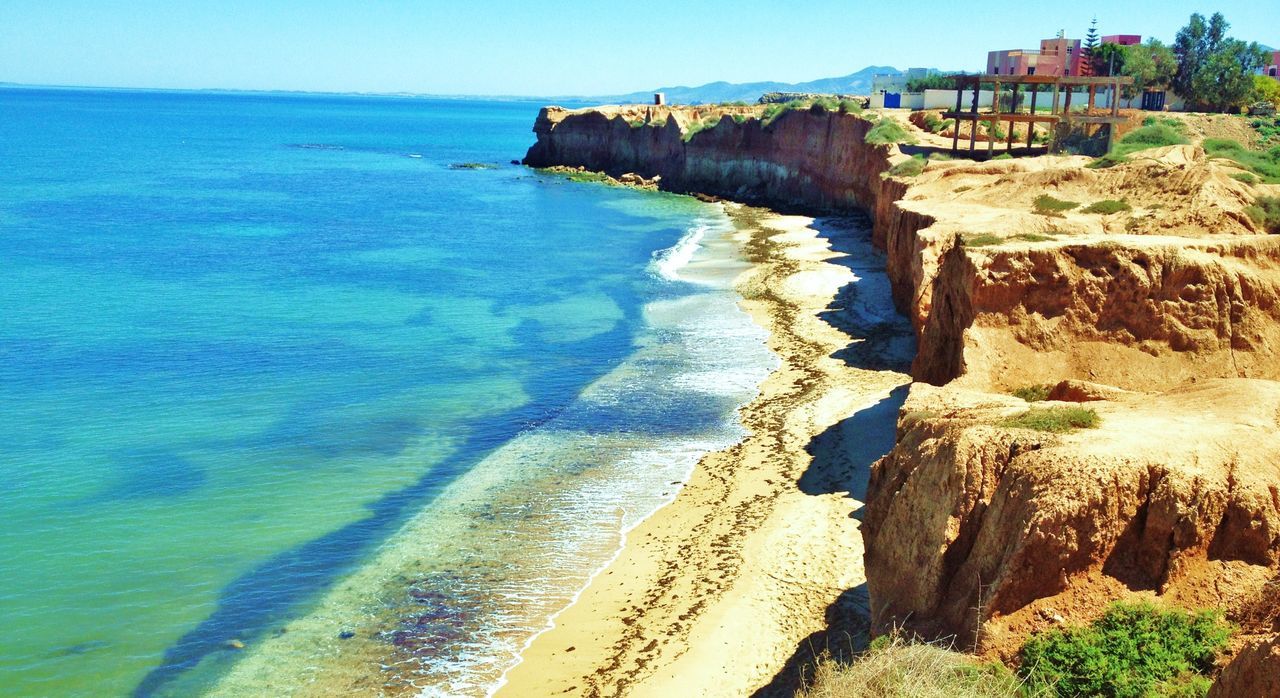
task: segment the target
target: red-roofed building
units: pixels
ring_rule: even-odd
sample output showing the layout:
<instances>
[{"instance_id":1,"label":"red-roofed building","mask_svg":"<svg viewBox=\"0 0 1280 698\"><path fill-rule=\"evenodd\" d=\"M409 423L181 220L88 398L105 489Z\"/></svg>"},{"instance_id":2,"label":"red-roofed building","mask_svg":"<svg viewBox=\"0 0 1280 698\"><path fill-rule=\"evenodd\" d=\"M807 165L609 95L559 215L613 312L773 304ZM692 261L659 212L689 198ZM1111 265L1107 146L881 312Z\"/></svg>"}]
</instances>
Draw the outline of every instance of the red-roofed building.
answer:
<instances>
[{"instance_id":1,"label":"red-roofed building","mask_svg":"<svg viewBox=\"0 0 1280 698\"><path fill-rule=\"evenodd\" d=\"M1141 35L1135 35L1119 34L1117 35L1110 35L1101 37L1101 44L1115 44L1123 46L1127 46L1140 44L1143 41Z\"/></svg>"}]
</instances>

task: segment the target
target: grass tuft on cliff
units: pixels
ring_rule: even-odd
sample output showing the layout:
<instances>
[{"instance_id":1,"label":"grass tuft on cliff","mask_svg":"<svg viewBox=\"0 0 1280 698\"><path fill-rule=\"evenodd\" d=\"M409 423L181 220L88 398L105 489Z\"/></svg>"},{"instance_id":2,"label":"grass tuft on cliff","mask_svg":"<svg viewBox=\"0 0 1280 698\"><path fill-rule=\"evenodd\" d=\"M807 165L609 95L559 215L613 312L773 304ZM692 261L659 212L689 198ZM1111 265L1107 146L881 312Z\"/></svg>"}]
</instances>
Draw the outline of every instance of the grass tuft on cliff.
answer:
<instances>
[{"instance_id":1,"label":"grass tuft on cliff","mask_svg":"<svg viewBox=\"0 0 1280 698\"><path fill-rule=\"evenodd\" d=\"M701 132L715 128L721 121L721 116L716 115L706 117L697 122L690 124L688 128L682 136L682 140L687 143L696 135Z\"/></svg>"},{"instance_id":2,"label":"grass tuft on cliff","mask_svg":"<svg viewBox=\"0 0 1280 698\"><path fill-rule=\"evenodd\" d=\"M895 120L886 118L881 121L868 131L864 139L866 143L874 145L885 145L905 143L912 143L916 141L907 130Z\"/></svg>"},{"instance_id":3,"label":"grass tuft on cliff","mask_svg":"<svg viewBox=\"0 0 1280 698\"><path fill-rule=\"evenodd\" d=\"M1207 155L1228 159L1252 173L1266 183L1280 183L1280 146L1276 146L1264 151L1250 150L1235 140L1210 138L1203 141L1202 145Z\"/></svg>"},{"instance_id":4,"label":"grass tuft on cliff","mask_svg":"<svg viewBox=\"0 0 1280 698\"><path fill-rule=\"evenodd\" d=\"M1019 672L1029 688L1041 690L1057 696L1111 696L1117 698L1145 698L1149 696L1203 696L1208 689L1215 660L1234 632L1217 611L1188 612L1180 609L1164 609L1149 603L1119 603L1111 605L1103 616L1088 626L1054 630L1033 636L1022 648Z\"/></svg>"},{"instance_id":5,"label":"grass tuft on cliff","mask_svg":"<svg viewBox=\"0 0 1280 698\"><path fill-rule=\"evenodd\" d=\"M1110 167L1126 162L1129 154L1142 150L1173 145L1185 144L1189 142L1183 132L1182 124L1176 120L1148 118L1144 123L1145 125L1123 136L1110 152L1088 164L1087 167L1097 169Z\"/></svg>"},{"instance_id":6,"label":"grass tuft on cliff","mask_svg":"<svg viewBox=\"0 0 1280 698\"><path fill-rule=\"evenodd\" d=\"M1245 208L1245 213L1257 224L1269 233L1274 234L1280 234L1280 196L1261 196L1256 199L1255 204Z\"/></svg>"},{"instance_id":7,"label":"grass tuft on cliff","mask_svg":"<svg viewBox=\"0 0 1280 698\"><path fill-rule=\"evenodd\" d=\"M1052 217L1061 217L1063 212L1074 209L1080 205L1078 202L1057 199L1047 194L1039 195L1034 201L1033 206L1034 212L1040 215Z\"/></svg>"},{"instance_id":8,"label":"grass tuft on cliff","mask_svg":"<svg viewBox=\"0 0 1280 698\"><path fill-rule=\"evenodd\" d=\"M1037 402L1047 400L1053 386L1048 384L1038 384L1018 388L1013 391L1012 395L1028 402Z\"/></svg>"},{"instance_id":9,"label":"grass tuft on cliff","mask_svg":"<svg viewBox=\"0 0 1280 698\"><path fill-rule=\"evenodd\" d=\"M925 158L920 155L914 155L910 159L905 160L890 168L887 172L888 176L907 177L914 177L923 173L927 165Z\"/></svg>"},{"instance_id":10,"label":"grass tuft on cliff","mask_svg":"<svg viewBox=\"0 0 1280 698\"><path fill-rule=\"evenodd\" d=\"M1003 664L982 663L969 656L938 645L910 642L896 635L877 638L869 651L849 663L841 663L825 655L815 667L811 680L795 694L797 698L971 698L1006 698L1012 696L1024 696L1028 698L1048 698L1052 694L1043 689L1031 689Z\"/></svg>"},{"instance_id":11,"label":"grass tuft on cliff","mask_svg":"<svg viewBox=\"0 0 1280 698\"><path fill-rule=\"evenodd\" d=\"M1131 211L1133 207L1124 200L1112 200L1108 199L1098 201L1082 209L1082 213L1109 215L1121 212Z\"/></svg>"},{"instance_id":12,"label":"grass tuft on cliff","mask_svg":"<svg viewBox=\"0 0 1280 698\"><path fill-rule=\"evenodd\" d=\"M1101 420L1094 409L1062 406L1043 408L1034 407L1023 413L1001 420L1000 426L1011 428L1020 428L1053 433L1063 433L1085 428L1095 428Z\"/></svg>"}]
</instances>

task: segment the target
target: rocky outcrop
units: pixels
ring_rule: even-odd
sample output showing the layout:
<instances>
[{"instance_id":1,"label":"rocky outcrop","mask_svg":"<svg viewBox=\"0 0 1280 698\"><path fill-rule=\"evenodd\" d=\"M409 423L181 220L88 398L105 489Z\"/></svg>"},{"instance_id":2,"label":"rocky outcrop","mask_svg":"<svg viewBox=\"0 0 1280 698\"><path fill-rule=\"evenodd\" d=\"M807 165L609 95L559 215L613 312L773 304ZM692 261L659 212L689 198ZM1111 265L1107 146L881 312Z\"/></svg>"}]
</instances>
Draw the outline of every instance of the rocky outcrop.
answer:
<instances>
[{"instance_id":1,"label":"rocky outcrop","mask_svg":"<svg viewBox=\"0 0 1280 698\"><path fill-rule=\"evenodd\" d=\"M872 123L858 116L819 108L786 111L767 124L756 118L735 120L732 113L711 108L657 109L642 108L569 111L548 106L539 115L534 130L538 139L528 152L523 163L536 167L579 166L617 176L630 172L649 178L660 176L664 190L709 194L771 205L776 208L835 213L872 209L881 198L882 174L890 165L893 147L868 145L863 140ZM704 129L687 138L688 124L719 118L714 128Z\"/></svg>"},{"instance_id":2,"label":"rocky outcrop","mask_svg":"<svg viewBox=\"0 0 1280 698\"><path fill-rule=\"evenodd\" d=\"M971 372L976 380L1005 389L1036 383L1053 383L1066 378L1082 378L1127 388L1157 389L1204 377L1280 377L1280 237L1145 241L1123 244L1069 244L1065 246L948 250L932 283L931 311L924 320L919 353L912 373L919 379L940 385Z\"/></svg>"},{"instance_id":3,"label":"rocky outcrop","mask_svg":"<svg viewBox=\"0 0 1280 698\"><path fill-rule=\"evenodd\" d=\"M1114 400L1089 402L1102 418L1100 427L1061 436L1000 425L1005 416L1027 410L1026 402L1009 396L916 384L903 408L896 448L872 467L863 528L873 624L882 629L902 625L930 636L952 636L983 651L1012 654L1028 633L1049 626L1059 614L1080 621L1100 612L1109 601L1133 593L1155 593L1187 606L1225 606L1230 611L1243 611L1273 579L1280 555L1280 382L1220 379L1157 396L1113 392Z\"/></svg>"},{"instance_id":4,"label":"rocky outcrop","mask_svg":"<svg viewBox=\"0 0 1280 698\"><path fill-rule=\"evenodd\" d=\"M1009 657L1030 633L1063 620L1086 621L1115 599L1153 594L1188 607L1221 606L1240 620L1280 570L1280 363L1280 236L1267 236L1242 211L1257 194L1193 145L1150 151L1110 170L1087 170L1085 158L1053 157L991 162L933 161L913 180L883 176L903 155L897 147L865 144L869 119L815 108L784 113L765 125L756 111L650 107L579 112L543 110L527 164L580 166L617 175L659 176L663 189L711 194L811 213L870 212L873 242L883 249L896 306L914 323L919 343L911 374L918 380L900 416L897 446L872 468L863 528L872 618L880 629L897 624ZM1009 391L1038 384L1057 384L1050 397L1096 409L1101 427L1062 436L1000 426L1005 416L1028 408ZM1047 194L1066 208L1041 211L1035 201Z\"/></svg>"},{"instance_id":5,"label":"rocky outcrop","mask_svg":"<svg viewBox=\"0 0 1280 698\"><path fill-rule=\"evenodd\" d=\"M1223 670L1207 694L1209 698L1273 697L1280 696L1280 635L1274 635L1268 638L1253 641L1246 645Z\"/></svg>"}]
</instances>

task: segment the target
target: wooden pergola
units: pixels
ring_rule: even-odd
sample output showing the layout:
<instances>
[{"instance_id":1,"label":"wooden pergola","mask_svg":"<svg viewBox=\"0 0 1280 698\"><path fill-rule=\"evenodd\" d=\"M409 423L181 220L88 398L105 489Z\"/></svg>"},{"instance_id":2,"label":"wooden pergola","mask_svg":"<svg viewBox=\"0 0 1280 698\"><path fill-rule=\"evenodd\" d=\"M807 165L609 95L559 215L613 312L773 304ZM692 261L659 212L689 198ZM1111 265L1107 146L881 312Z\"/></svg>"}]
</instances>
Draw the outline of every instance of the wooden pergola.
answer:
<instances>
[{"instance_id":1,"label":"wooden pergola","mask_svg":"<svg viewBox=\"0 0 1280 698\"><path fill-rule=\"evenodd\" d=\"M1120 86L1132 84L1132 77L1092 77L1033 75L965 74L955 76L957 97L954 111L944 112L943 117L955 120L952 153L958 153L960 122L970 121L969 153L975 152L977 123L985 121L988 125L988 156L994 152L994 140L991 136L998 122L1008 122L1007 150L1013 149L1015 123L1027 123L1027 147L1032 147L1036 123L1042 123L1054 127L1062 123L1095 124L1106 125L1108 129L1108 151L1113 144L1116 124L1125 122L1127 118L1119 116ZM1076 87L1088 87L1087 110L1081 114L1071 113L1072 96ZM1052 84L1052 104L1048 114L1037 113L1038 87ZM981 86L985 83L994 84L992 111L980 112L978 105ZM1110 89L1110 114L1095 115L1095 101L1099 88ZM1029 86L1031 93L1029 109L1025 114L1018 110L1018 91L1023 84ZM1001 112L1000 97L1002 85L1012 85L1011 111ZM969 110L962 110L963 93L972 88L972 99Z\"/></svg>"}]
</instances>

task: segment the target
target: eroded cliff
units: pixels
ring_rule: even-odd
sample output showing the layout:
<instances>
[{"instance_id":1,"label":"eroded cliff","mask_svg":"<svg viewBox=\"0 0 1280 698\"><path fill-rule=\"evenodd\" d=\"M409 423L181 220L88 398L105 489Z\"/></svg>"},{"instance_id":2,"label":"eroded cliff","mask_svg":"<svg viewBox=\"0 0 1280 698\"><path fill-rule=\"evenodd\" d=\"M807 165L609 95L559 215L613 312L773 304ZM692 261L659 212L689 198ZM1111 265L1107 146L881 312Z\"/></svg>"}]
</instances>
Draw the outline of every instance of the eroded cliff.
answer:
<instances>
[{"instance_id":1,"label":"eroded cliff","mask_svg":"<svg viewBox=\"0 0 1280 698\"><path fill-rule=\"evenodd\" d=\"M1253 633L1275 632L1272 626L1247 622L1250 610L1269 604L1280 572L1280 289L1280 237L1267 235L1243 211L1264 189L1231 178L1232 169L1193 145L1151 150L1114 169L1088 170L1086 158L1064 156L988 162L934 160L914 179L886 176L890 167L906 158L899 147L864 143L873 119L816 109L786 112L766 125L753 108L735 108L705 129L715 110L640 108L579 112L543 111L526 162L659 177L666 190L706 193L812 213L864 211L873 219L872 241L885 251L895 302L917 329L916 383L899 419L897 446L873 466L863 529L872 620L879 629L897 625L1009 656L1029 633L1061 622L1089 620L1113 600L1138 595L1163 597L1188 607L1221 606ZM1059 436L1005 426L1002 420L1029 407L1009 393L1018 387L1064 382L1053 397L1088 402L1101 416L1100 427ZM1273 662L1274 646L1268 644L1240 661Z\"/></svg>"}]
</instances>

